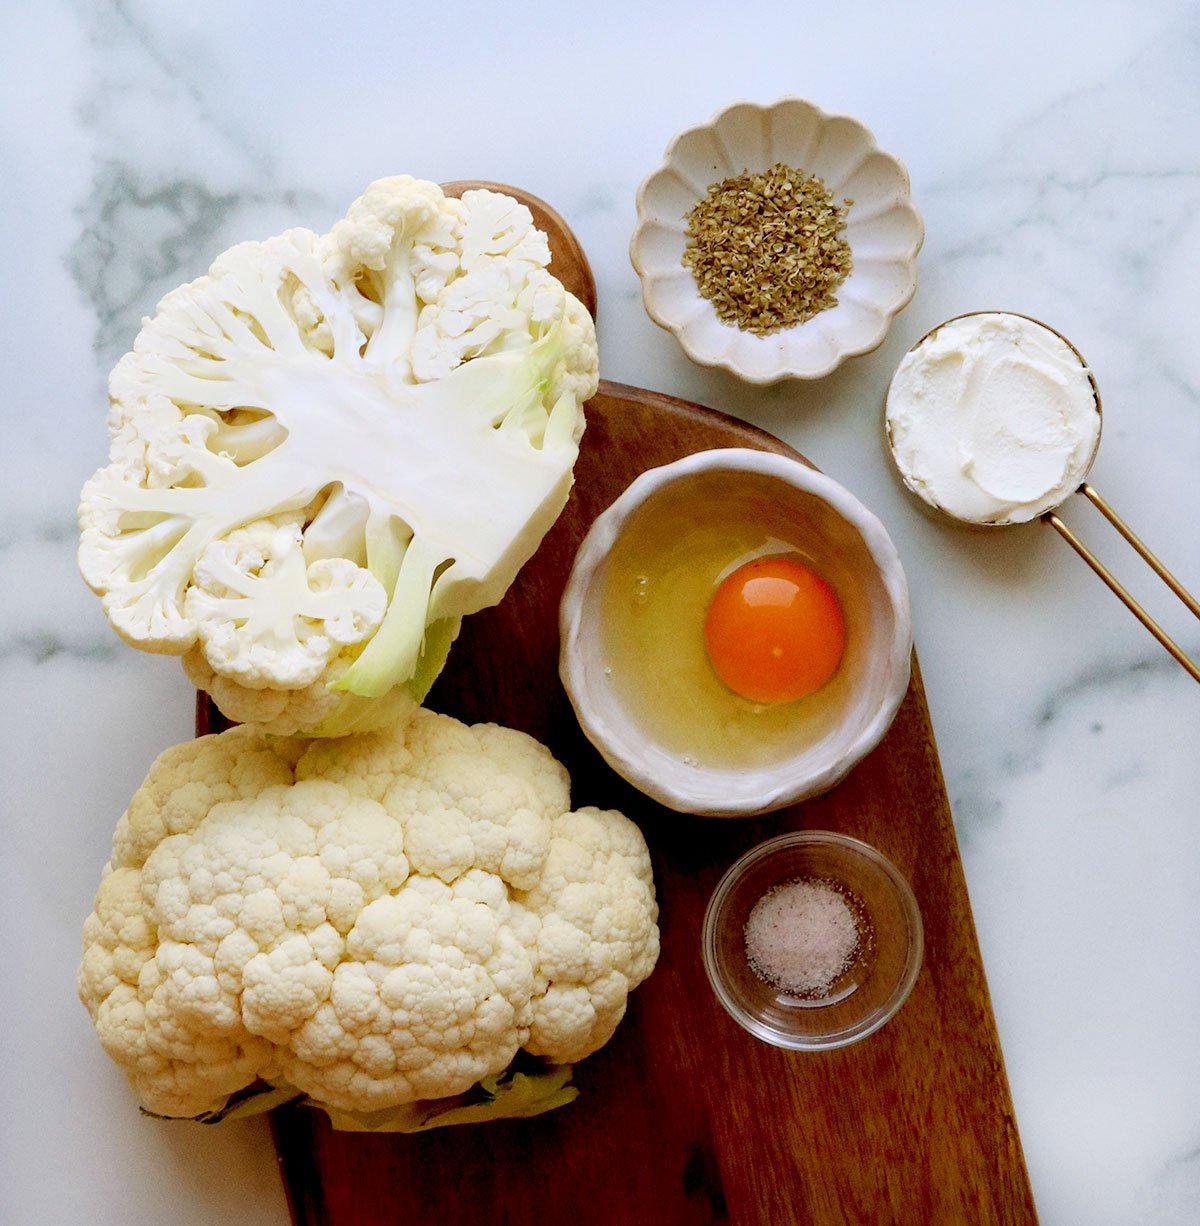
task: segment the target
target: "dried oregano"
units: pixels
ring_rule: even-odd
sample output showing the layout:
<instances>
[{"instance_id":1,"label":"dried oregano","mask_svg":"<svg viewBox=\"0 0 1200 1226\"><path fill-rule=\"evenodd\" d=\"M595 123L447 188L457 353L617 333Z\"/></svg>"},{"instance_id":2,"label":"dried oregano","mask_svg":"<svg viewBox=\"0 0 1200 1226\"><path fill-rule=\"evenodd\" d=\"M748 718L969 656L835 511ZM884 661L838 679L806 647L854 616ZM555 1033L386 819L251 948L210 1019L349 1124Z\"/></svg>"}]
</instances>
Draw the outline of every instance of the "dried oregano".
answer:
<instances>
[{"instance_id":1,"label":"dried oregano","mask_svg":"<svg viewBox=\"0 0 1200 1226\"><path fill-rule=\"evenodd\" d=\"M701 294L712 302L720 319L757 334L766 334L804 322L837 302L835 292L852 268L851 250L844 236L850 199L835 204L822 180L779 162L764 173L746 173L714 183L686 216L688 239L682 262L691 268Z\"/></svg>"}]
</instances>

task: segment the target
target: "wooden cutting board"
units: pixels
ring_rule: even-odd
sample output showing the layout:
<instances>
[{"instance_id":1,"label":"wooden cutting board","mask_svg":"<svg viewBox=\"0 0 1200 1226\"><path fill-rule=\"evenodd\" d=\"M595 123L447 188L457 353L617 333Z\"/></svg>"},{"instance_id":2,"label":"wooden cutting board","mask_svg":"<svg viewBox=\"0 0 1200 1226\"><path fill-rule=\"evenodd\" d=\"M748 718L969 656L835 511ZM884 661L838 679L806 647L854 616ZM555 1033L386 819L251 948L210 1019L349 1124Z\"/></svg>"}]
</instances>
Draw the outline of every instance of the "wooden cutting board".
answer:
<instances>
[{"instance_id":1,"label":"wooden cutting board","mask_svg":"<svg viewBox=\"0 0 1200 1226\"><path fill-rule=\"evenodd\" d=\"M493 721L523 729L547 744L572 772L574 803L619 808L639 823L651 849L661 910L662 952L656 972L637 992L613 1041L576 1069L577 1102L542 1117L407 1136L335 1133L319 1111L291 1108L274 1113L273 1128L292 1215L298 1226L491 1226L658 1226L839 1224L980 1226L1036 1221L943 782L919 672L884 742L827 796L753 820L700 819L662 809L619 779L583 737L557 677L557 606L577 547L591 522L643 470L707 448L739 446L797 455L779 440L739 421L667 396L604 382L588 408L588 424L569 505L499 607L469 617L428 704L470 722ZM797 827L839 830L866 840L894 861L913 886L925 924L925 962L911 997L890 1024L854 1046L824 1053L781 1052L747 1035L720 1008L708 985L700 955L701 920L708 897L730 862L759 841ZM525 197L552 238L556 272L590 306L595 291L583 252L558 217L541 202ZM204 700L198 706L198 732L220 725Z\"/></svg>"}]
</instances>

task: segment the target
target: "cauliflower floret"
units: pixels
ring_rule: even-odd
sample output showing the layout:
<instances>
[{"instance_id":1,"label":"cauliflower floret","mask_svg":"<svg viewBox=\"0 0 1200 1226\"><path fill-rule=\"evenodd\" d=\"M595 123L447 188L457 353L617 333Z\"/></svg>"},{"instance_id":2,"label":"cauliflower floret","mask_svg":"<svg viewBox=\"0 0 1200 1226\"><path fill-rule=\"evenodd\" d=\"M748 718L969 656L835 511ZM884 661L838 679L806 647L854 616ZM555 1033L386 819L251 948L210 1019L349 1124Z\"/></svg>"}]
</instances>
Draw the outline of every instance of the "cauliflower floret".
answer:
<instances>
[{"instance_id":1,"label":"cauliflower floret","mask_svg":"<svg viewBox=\"0 0 1200 1226\"><path fill-rule=\"evenodd\" d=\"M80 500L80 568L119 635L143 650L193 656L186 671L220 678L210 691L225 713L224 696L269 708L272 728L333 737L382 722L367 711L403 685L420 701L443 664L463 616L497 603L565 505L584 422L582 404L597 386L595 330L585 310L547 270L549 247L525 206L494 192L474 191L452 201L434 184L398 175L372 184L325 237L301 229L225 251L206 275L167 294L110 376L110 462L86 483ZM328 702L246 700L243 691L303 691L314 685L335 686Z\"/></svg>"},{"instance_id":2,"label":"cauliflower floret","mask_svg":"<svg viewBox=\"0 0 1200 1226\"><path fill-rule=\"evenodd\" d=\"M291 690L307 687L321 675L334 656L369 639L381 623L387 604L386 592L370 572L343 558L322 558L307 564L302 549L302 527L296 516L258 521L208 545L197 561L185 603L186 614L196 621L202 654L216 673L248 688Z\"/></svg>"},{"instance_id":3,"label":"cauliflower floret","mask_svg":"<svg viewBox=\"0 0 1200 1226\"><path fill-rule=\"evenodd\" d=\"M209 694L220 711L232 721L254 726L263 732L288 737L298 728L317 729L339 714L343 697L335 687L353 663L353 653L343 651L335 655L311 683L299 689L250 688L227 678L212 668L200 647L196 645L181 658L185 675L196 688ZM381 700L357 710L354 719L345 730L368 731L407 718L417 703L406 689L398 688L391 691Z\"/></svg>"},{"instance_id":4,"label":"cauliflower floret","mask_svg":"<svg viewBox=\"0 0 1200 1226\"><path fill-rule=\"evenodd\" d=\"M521 900L541 921L538 937L539 992L527 1049L562 1064L579 1061L606 1043L625 1013L628 991L651 972L659 950L652 870L646 845L636 826L618 812L587 808L555 818L551 846L538 881Z\"/></svg>"},{"instance_id":5,"label":"cauliflower floret","mask_svg":"<svg viewBox=\"0 0 1200 1226\"><path fill-rule=\"evenodd\" d=\"M365 907L347 941L347 957L337 966L329 1006L317 1011L280 1059L287 1080L318 1100L335 1102L351 1094L359 1110L372 1111L400 1103L461 1093L512 1060L528 1032L534 978L530 952L508 928L508 895L496 877L475 869L452 884L414 876L405 887Z\"/></svg>"},{"instance_id":6,"label":"cauliflower floret","mask_svg":"<svg viewBox=\"0 0 1200 1226\"><path fill-rule=\"evenodd\" d=\"M568 401L582 403L595 395L598 385L597 365L598 359L594 322L583 303L567 293L560 323L569 357L556 369L547 397L555 402L565 397ZM577 421L576 442L582 436L584 421L581 413Z\"/></svg>"},{"instance_id":7,"label":"cauliflower floret","mask_svg":"<svg viewBox=\"0 0 1200 1226\"><path fill-rule=\"evenodd\" d=\"M431 243L417 249L418 292L424 303L412 347L414 375L423 381L445 377L465 360L526 344L531 324L544 334L561 321L568 299L576 301L545 268L551 259L546 235L534 227L529 209L510 198L490 191L478 190L465 192L453 212L453 224L440 246ZM595 392L594 385L579 403Z\"/></svg>"},{"instance_id":8,"label":"cauliflower floret","mask_svg":"<svg viewBox=\"0 0 1200 1226\"><path fill-rule=\"evenodd\" d=\"M490 870L518 889L537 881L550 846L551 820L569 808L569 779L565 770L541 744L518 732L491 725L470 727L422 708L415 711L409 725L355 737L351 743L315 744L298 767L299 779L317 775L338 780L351 790L377 799L405 827L407 849L417 871L451 882L472 866ZM405 769L397 772L396 762L407 758Z\"/></svg>"},{"instance_id":9,"label":"cauliflower floret","mask_svg":"<svg viewBox=\"0 0 1200 1226\"><path fill-rule=\"evenodd\" d=\"M304 741L239 727L162 753L121 819L85 931L78 987L106 1051L124 1068L147 1110L170 1116L201 1116L257 1080L283 1080L319 1103L344 1111L369 1112L458 1094L508 1068L521 1048L561 1064L579 1059L605 1042L624 1013L628 993L651 972L658 953L657 914L648 856L638 828L616 812L569 811L569 778L545 748L522 733L489 725L469 726L422 709L382 731L335 740Z\"/></svg>"},{"instance_id":10,"label":"cauliflower floret","mask_svg":"<svg viewBox=\"0 0 1200 1226\"><path fill-rule=\"evenodd\" d=\"M118 822L113 841L111 867L140 868L151 851L168 836L190 832L219 803L255 796L272 786L293 782L296 763L308 742L278 737L264 737L247 728L236 728L219 737L204 737L167 748L156 760L151 771Z\"/></svg>"}]
</instances>

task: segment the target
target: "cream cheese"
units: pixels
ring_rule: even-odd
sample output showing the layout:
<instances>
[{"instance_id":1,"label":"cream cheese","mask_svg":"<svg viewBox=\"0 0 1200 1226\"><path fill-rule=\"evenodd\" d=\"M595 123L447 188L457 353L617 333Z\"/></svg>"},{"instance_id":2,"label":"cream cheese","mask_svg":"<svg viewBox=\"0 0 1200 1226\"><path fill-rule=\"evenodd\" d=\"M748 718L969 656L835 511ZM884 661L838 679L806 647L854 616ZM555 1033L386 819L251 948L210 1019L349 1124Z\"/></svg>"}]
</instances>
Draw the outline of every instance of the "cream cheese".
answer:
<instances>
[{"instance_id":1,"label":"cream cheese","mask_svg":"<svg viewBox=\"0 0 1200 1226\"><path fill-rule=\"evenodd\" d=\"M960 520L980 524L1003 524L1029 521L1062 501L1082 482L1093 458L1100 434L1100 412L1088 368L1064 340L1043 326L1016 314L990 313L960 317L945 324L907 353L896 371L887 395L886 422L891 451L906 485L928 503Z\"/></svg>"}]
</instances>

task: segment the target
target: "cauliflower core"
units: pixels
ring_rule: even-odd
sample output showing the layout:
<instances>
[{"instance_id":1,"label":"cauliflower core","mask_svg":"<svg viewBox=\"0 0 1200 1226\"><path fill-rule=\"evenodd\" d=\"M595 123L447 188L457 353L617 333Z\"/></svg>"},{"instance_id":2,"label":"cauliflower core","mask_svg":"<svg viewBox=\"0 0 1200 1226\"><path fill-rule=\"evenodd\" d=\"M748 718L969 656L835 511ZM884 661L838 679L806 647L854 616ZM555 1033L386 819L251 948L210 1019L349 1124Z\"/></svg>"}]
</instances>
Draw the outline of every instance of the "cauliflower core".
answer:
<instances>
[{"instance_id":1,"label":"cauliflower core","mask_svg":"<svg viewBox=\"0 0 1200 1226\"><path fill-rule=\"evenodd\" d=\"M586 310L548 271L549 244L523 204L482 189L447 199L437 185L402 176L374 182L326 236L299 229L229 249L204 276L167 294L110 377L110 462L85 485L79 506L81 570L121 637L145 650L184 655L188 676L210 689L228 717L254 723L266 703L276 732L334 735L383 725L395 714L383 698L404 683L419 700L437 675L463 616L498 602L565 504L584 423L582 405L598 384L595 330Z\"/></svg>"},{"instance_id":2,"label":"cauliflower core","mask_svg":"<svg viewBox=\"0 0 1200 1226\"><path fill-rule=\"evenodd\" d=\"M317 1102L343 1111L368 1112L459 1094L506 1069L520 1049L558 1064L577 1062L607 1042L625 1012L628 993L652 971L658 955L657 909L647 848L637 827L619 813L587 808L571 813L567 772L542 745L522 733L488 724L472 727L420 708L408 724L340 740L308 742L238 728L171 748L159 757L120 821L85 932L78 988L105 1049L123 1068L147 1111L174 1117L202 1116L256 1081L287 1082Z\"/></svg>"}]
</instances>

